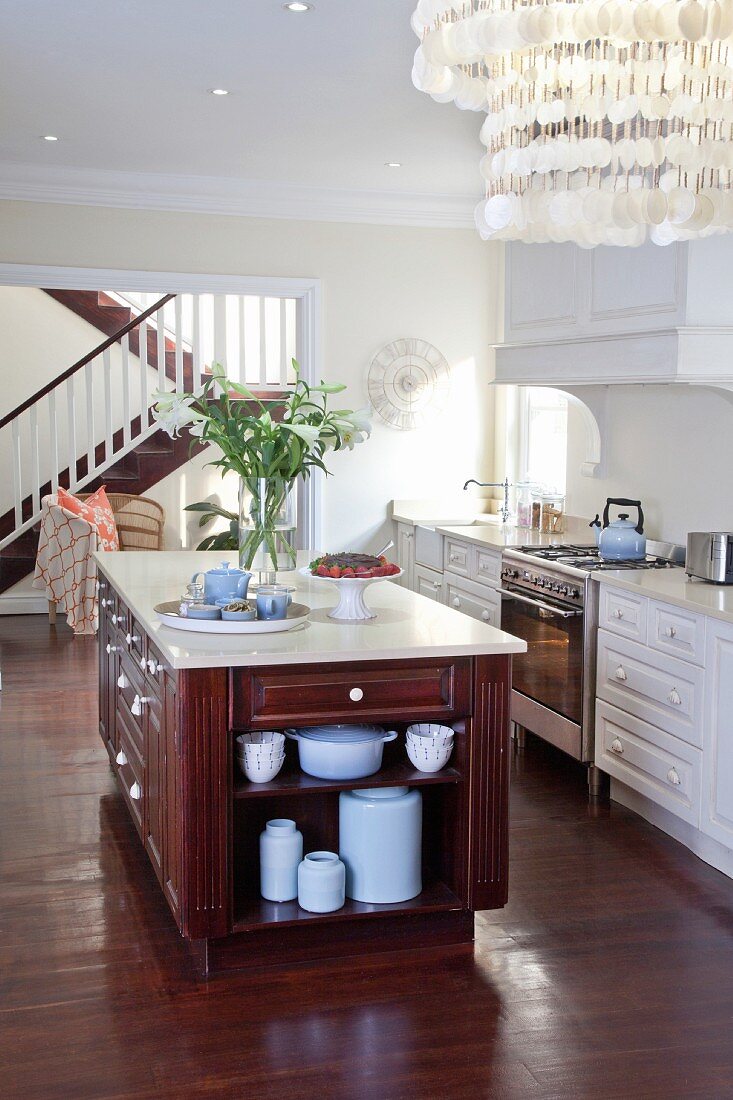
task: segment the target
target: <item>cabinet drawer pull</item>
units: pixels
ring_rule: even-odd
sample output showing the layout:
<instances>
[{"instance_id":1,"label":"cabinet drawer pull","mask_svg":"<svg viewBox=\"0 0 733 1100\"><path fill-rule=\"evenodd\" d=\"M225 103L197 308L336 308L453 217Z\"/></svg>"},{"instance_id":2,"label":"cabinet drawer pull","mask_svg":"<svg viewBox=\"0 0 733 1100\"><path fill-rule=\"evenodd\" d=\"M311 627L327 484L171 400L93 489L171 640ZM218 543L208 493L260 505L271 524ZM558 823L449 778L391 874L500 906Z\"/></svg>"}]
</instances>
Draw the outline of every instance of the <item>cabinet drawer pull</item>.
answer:
<instances>
[{"instance_id":1,"label":"cabinet drawer pull","mask_svg":"<svg viewBox=\"0 0 733 1100\"><path fill-rule=\"evenodd\" d=\"M153 659L148 659L147 665L150 675L154 675L159 674L163 671L163 665L155 660ZM144 667L144 659L141 663L141 667Z\"/></svg>"},{"instance_id":2,"label":"cabinet drawer pull","mask_svg":"<svg viewBox=\"0 0 733 1100\"><path fill-rule=\"evenodd\" d=\"M141 697L137 694L135 694L133 702L130 708L132 714L139 717L142 713L142 709L150 700L145 697Z\"/></svg>"},{"instance_id":3,"label":"cabinet drawer pull","mask_svg":"<svg viewBox=\"0 0 733 1100\"><path fill-rule=\"evenodd\" d=\"M490 618L490 612L487 610L483 610L482 615L482 619L487 622Z\"/></svg>"},{"instance_id":4,"label":"cabinet drawer pull","mask_svg":"<svg viewBox=\"0 0 733 1100\"><path fill-rule=\"evenodd\" d=\"M125 752L121 749L117 754L115 759L117 764L120 766L125 766L128 761Z\"/></svg>"},{"instance_id":5,"label":"cabinet drawer pull","mask_svg":"<svg viewBox=\"0 0 733 1100\"><path fill-rule=\"evenodd\" d=\"M456 596L453 600L453 606L456 608L460 608L461 604L461 602L460 598Z\"/></svg>"},{"instance_id":6,"label":"cabinet drawer pull","mask_svg":"<svg viewBox=\"0 0 733 1100\"><path fill-rule=\"evenodd\" d=\"M349 697L351 701L358 702L362 700L364 694L362 689L358 687L355 687L349 690Z\"/></svg>"},{"instance_id":7,"label":"cabinet drawer pull","mask_svg":"<svg viewBox=\"0 0 733 1100\"><path fill-rule=\"evenodd\" d=\"M622 665L619 665L615 671L615 678L622 682L627 680L627 675Z\"/></svg>"},{"instance_id":8,"label":"cabinet drawer pull","mask_svg":"<svg viewBox=\"0 0 733 1100\"><path fill-rule=\"evenodd\" d=\"M619 620L623 619L623 611L621 608L617 608L612 612L614 617Z\"/></svg>"},{"instance_id":9,"label":"cabinet drawer pull","mask_svg":"<svg viewBox=\"0 0 733 1100\"><path fill-rule=\"evenodd\" d=\"M621 755L624 753L624 748L622 743L619 738L614 738L610 745L610 749L616 754Z\"/></svg>"},{"instance_id":10,"label":"cabinet drawer pull","mask_svg":"<svg viewBox=\"0 0 733 1100\"><path fill-rule=\"evenodd\" d=\"M670 692L668 696L668 702L673 705L677 705L678 706L682 704L682 700L677 690L673 687Z\"/></svg>"},{"instance_id":11,"label":"cabinet drawer pull","mask_svg":"<svg viewBox=\"0 0 733 1100\"><path fill-rule=\"evenodd\" d=\"M132 785L129 790L130 797L134 800L140 800L142 793L142 789L139 783L136 780Z\"/></svg>"},{"instance_id":12,"label":"cabinet drawer pull","mask_svg":"<svg viewBox=\"0 0 733 1100\"><path fill-rule=\"evenodd\" d=\"M442 587L442 582L433 582L433 586L436 591Z\"/></svg>"},{"instance_id":13,"label":"cabinet drawer pull","mask_svg":"<svg viewBox=\"0 0 733 1100\"><path fill-rule=\"evenodd\" d=\"M670 638L674 638L676 635L676 628L673 626L669 626L666 630L666 635Z\"/></svg>"},{"instance_id":14,"label":"cabinet drawer pull","mask_svg":"<svg viewBox=\"0 0 733 1100\"><path fill-rule=\"evenodd\" d=\"M118 650L118 647L110 644L111 643L107 643L105 648L108 655Z\"/></svg>"},{"instance_id":15,"label":"cabinet drawer pull","mask_svg":"<svg viewBox=\"0 0 733 1100\"><path fill-rule=\"evenodd\" d=\"M107 600L103 597L100 601L100 604L102 608L106 608L107 604Z\"/></svg>"},{"instance_id":16,"label":"cabinet drawer pull","mask_svg":"<svg viewBox=\"0 0 733 1100\"><path fill-rule=\"evenodd\" d=\"M454 554L449 555L449 560L452 562L456 562L458 559L458 555Z\"/></svg>"},{"instance_id":17,"label":"cabinet drawer pull","mask_svg":"<svg viewBox=\"0 0 733 1100\"><path fill-rule=\"evenodd\" d=\"M141 657L139 661L139 666L144 672L146 668L146 661L144 657Z\"/></svg>"},{"instance_id":18,"label":"cabinet drawer pull","mask_svg":"<svg viewBox=\"0 0 733 1100\"><path fill-rule=\"evenodd\" d=\"M673 766L667 773L667 779L671 784L676 786L681 784L681 780L679 775Z\"/></svg>"},{"instance_id":19,"label":"cabinet drawer pull","mask_svg":"<svg viewBox=\"0 0 733 1100\"><path fill-rule=\"evenodd\" d=\"M121 672L117 680L117 686L122 689L124 689L129 686L129 682L123 671Z\"/></svg>"},{"instance_id":20,"label":"cabinet drawer pull","mask_svg":"<svg viewBox=\"0 0 733 1100\"><path fill-rule=\"evenodd\" d=\"M121 617L116 615L117 614L112 614L111 619L111 620L114 625L118 625L117 624Z\"/></svg>"},{"instance_id":21,"label":"cabinet drawer pull","mask_svg":"<svg viewBox=\"0 0 733 1100\"><path fill-rule=\"evenodd\" d=\"M140 638L131 634L129 631L126 635L126 641L128 646L132 646L132 644L140 641Z\"/></svg>"}]
</instances>

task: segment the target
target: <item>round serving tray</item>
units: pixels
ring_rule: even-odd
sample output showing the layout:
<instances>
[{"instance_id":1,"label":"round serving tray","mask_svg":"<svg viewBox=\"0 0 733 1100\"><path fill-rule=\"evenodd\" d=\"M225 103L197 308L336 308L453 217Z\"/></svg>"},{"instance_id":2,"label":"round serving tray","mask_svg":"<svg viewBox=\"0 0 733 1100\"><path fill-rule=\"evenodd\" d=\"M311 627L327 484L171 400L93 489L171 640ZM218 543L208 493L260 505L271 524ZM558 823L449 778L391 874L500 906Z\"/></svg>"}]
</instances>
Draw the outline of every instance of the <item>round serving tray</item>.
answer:
<instances>
[{"instance_id":1,"label":"round serving tray","mask_svg":"<svg viewBox=\"0 0 733 1100\"><path fill-rule=\"evenodd\" d=\"M283 632L296 628L306 621L311 608L301 603L293 603L288 607L287 616L284 620L227 621L219 619L214 620L192 619L181 615L179 609L180 601L168 601L155 606L154 610L163 624L174 629L209 634L220 635L224 634L239 635L261 634Z\"/></svg>"}]
</instances>

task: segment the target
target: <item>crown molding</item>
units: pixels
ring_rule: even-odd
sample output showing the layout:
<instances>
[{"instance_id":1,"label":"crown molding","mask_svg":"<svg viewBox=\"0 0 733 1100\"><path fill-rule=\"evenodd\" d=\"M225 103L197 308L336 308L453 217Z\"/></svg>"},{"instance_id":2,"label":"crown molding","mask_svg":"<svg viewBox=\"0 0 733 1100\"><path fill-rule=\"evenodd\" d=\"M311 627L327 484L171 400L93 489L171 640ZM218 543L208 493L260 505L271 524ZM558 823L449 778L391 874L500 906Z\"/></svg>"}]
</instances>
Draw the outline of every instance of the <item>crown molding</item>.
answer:
<instances>
[{"instance_id":1,"label":"crown molding","mask_svg":"<svg viewBox=\"0 0 733 1100\"><path fill-rule=\"evenodd\" d=\"M347 222L456 229L474 228L474 208L479 196L367 191L308 187L295 184L253 180L149 173L117 172L66 167L49 168L32 165L0 164L0 199L31 202L298 220Z\"/></svg>"}]
</instances>

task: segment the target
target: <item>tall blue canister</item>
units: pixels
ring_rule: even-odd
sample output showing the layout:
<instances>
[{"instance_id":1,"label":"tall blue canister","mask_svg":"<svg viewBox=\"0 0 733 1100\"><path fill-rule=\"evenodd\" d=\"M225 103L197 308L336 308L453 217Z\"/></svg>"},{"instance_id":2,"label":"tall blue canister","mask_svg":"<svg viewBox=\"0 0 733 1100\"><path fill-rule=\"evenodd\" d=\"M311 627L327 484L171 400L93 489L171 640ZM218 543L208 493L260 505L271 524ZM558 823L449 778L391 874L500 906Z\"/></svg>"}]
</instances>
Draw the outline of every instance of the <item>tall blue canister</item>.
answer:
<instances>
[{"instance_id":1,"label":"tall blue canister","mask_svg":"<svg viewBox=\"0 0 733 1100\"><path fill-rule=\"evenodd\" d=\"M421 864L422 832L422 796L418 790L402 786L341 792L339 799L339 854L346 867L346 897L369 903L384 904L405 901L417 896L422 890Z\"/></svg>"}]
</instances>

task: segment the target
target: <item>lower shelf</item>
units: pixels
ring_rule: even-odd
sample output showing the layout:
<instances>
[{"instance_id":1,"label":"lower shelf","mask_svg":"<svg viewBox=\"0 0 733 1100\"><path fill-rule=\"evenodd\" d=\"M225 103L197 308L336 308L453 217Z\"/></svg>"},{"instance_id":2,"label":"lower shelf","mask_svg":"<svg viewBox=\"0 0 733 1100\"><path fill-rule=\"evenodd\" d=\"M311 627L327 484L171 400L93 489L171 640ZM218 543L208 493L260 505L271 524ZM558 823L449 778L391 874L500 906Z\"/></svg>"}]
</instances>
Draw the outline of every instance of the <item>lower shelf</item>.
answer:
<instances>
[{"instance_id":1,"label":"lower shelf","mask_svg":"<svg viewBox=\"0 0 733 1100\"><path fill-rule=\"evenodd\" d=\"M301 909L296 900L277 903L268 901L260 897L241 899L235 906L234 932L249 931L269 925L291 926L303 923L354 920L377 916L407 913L422 913L461 910L463 907L458 897L442 882L434 880L426 883L421 893L416 897L407 901L381 905L347 900L340 910L323 914L311 913Z\"/></svg>"}]
</instances>

